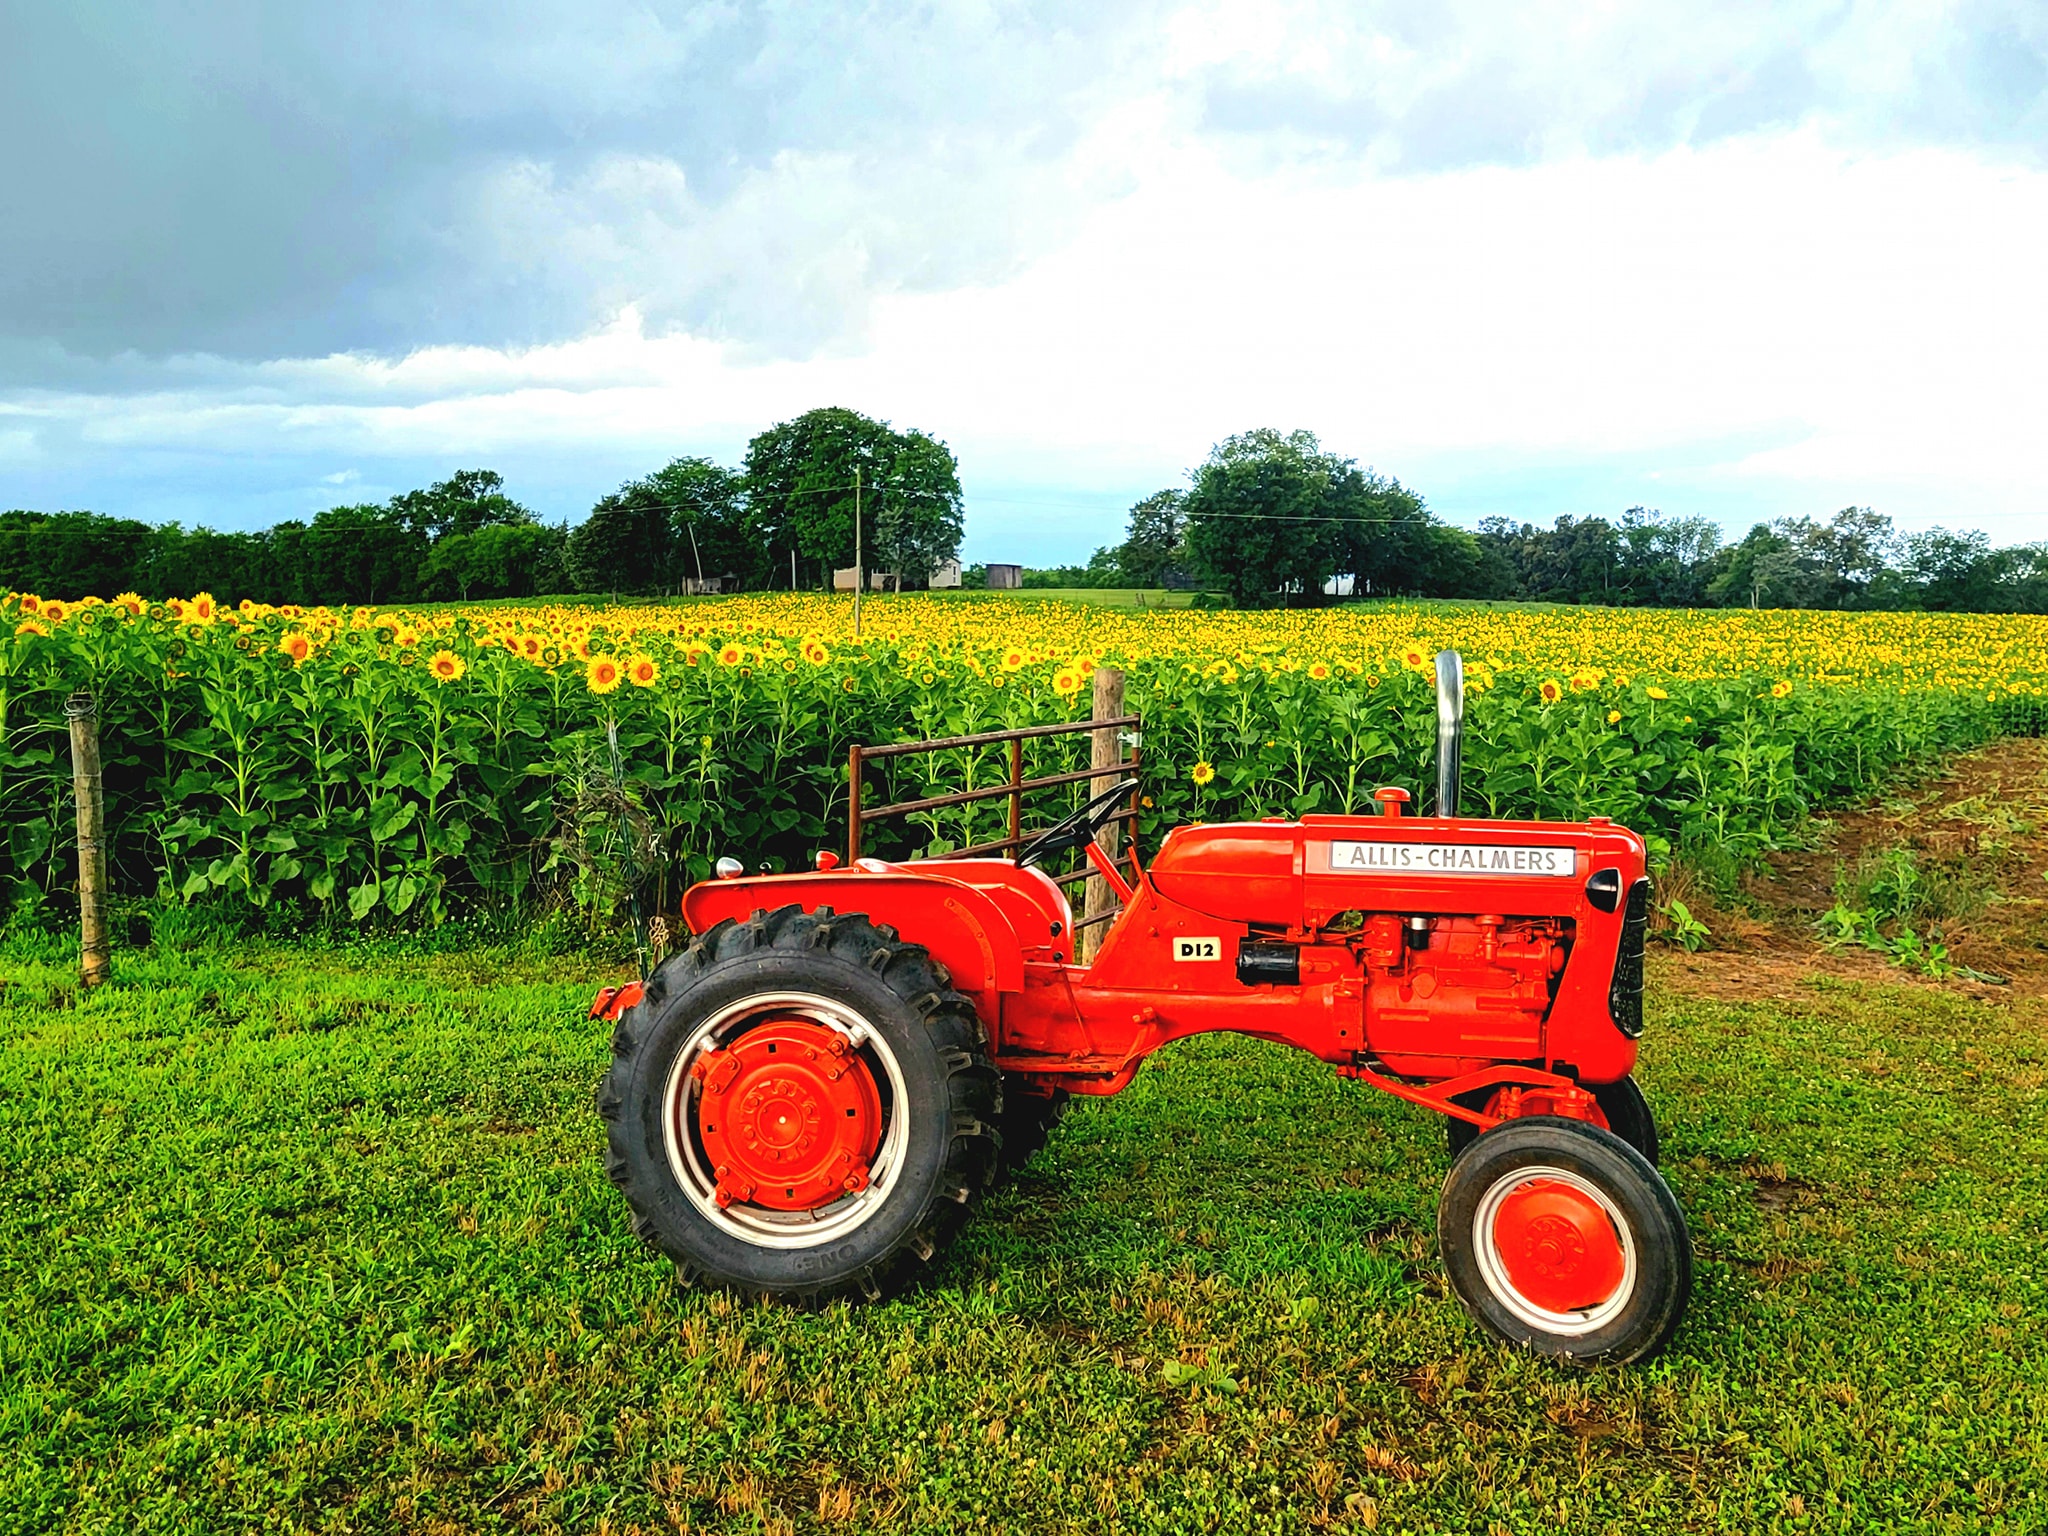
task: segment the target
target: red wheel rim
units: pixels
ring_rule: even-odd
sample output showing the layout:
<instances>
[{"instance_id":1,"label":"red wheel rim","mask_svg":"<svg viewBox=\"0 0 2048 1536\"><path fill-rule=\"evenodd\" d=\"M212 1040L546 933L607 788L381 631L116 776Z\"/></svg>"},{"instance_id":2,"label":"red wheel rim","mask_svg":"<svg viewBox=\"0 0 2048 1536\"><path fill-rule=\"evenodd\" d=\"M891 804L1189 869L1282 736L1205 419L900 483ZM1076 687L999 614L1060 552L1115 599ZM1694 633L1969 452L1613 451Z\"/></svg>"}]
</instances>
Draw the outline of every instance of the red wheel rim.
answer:
<instances>
[{"instance_id":1,"label":"red wheel rim","mask_svg":"<svg viewBox=\"0 0 2048 1536\"><path fill-rule=\"evenodd\" d=\"M1620 1292L1627 1277L1627 1258L1621 1236L1607 1210L1586 1191L1557 1178L1536 1177L1517 1185L1495 1204L1490 1236L1509 1285L1530 1304L1551 1314L1587 1313L1601 1308Z\"/></svg>"},{"instance_id":2,"label":"red wheel rim","mask_svg":"<svg viewBox=\"0 0 2048 1536\"><path fill-rule=\"evenodd\" d=\"M810 1211L863 1189L884 1128L881 1100L872 1072L842 1032L801 1017L774 1017L753 1028L726 1047L709 1051L691 1065L690 1074L700 1086L694 1104L696 1131L715 1176L718 1206L744 1203L779 1211Z\"/></svg>"}]
</instances>

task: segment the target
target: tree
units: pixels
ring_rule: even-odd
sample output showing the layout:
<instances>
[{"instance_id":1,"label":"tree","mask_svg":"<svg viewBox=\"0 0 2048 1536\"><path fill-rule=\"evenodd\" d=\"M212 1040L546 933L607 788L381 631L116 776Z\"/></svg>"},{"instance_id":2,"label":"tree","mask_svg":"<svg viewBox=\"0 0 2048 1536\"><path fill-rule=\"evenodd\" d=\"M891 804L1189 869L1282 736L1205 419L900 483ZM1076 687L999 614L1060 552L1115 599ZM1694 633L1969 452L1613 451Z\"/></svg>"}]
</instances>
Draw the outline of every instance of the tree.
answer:
<instances>
[{"instance_id":1,"label":"tree","mask_svg":"<svg viewBox=\"0 0 2048 1536\"><path fill-rule=\"evenodd\" d=\"M922 582L940 562L957 555L963 523L957 465L946 445L920 432L896 433L887 424L843 408L821 408L770 428L749 442L746 459L746 489L756 526L769 551L770 564L778 570L793 552L813 582L827 585L832 570L854 563L856 474L860 483L861 546L868 569L892 570Z\"/></svg>"},{"instance_id":2,"label":"tree","mask_svg":"<svg viewBox=\"0 0 2048 1536\"><path fill-rule=\"evenodd\" d=\"M1313 433L1260 429L1226 438L1195 472L1184 502L1186 551L1200 574L1227 591L1236 604L1264 604L1275 597L1318 596L1336 562L1338 537L1334 521L1341 495L1332 491L1351 464L1324 453Z\"/></svg>"},{"instance_id":3,"label":"tree","mask_svg":"<svg viewBox=\"0 0 2048 1536\"><path fill-rule=\"evenodd\" d=\"M534 513L503 494L503 477L493 470L461 470L432 486L393 497L389 506L410 528L426 536L430 541L453 535L470 535L486 527L539 523Z\"/></svg>"},{"instance_id":4,"label":"tree","mask_svg":"<svg viewBox=\"0 0 2048 1536\"><path fill-rule=\"evenodd\" d=\"M1175 489L1157 491L1131 506L1126 539L1115 554L1121 583L1146 589L1166 586L1169 576L1183 572L1187 559L1184 545L1186 492Z\"/></svg>"},{"instance_id":5,"label":"tree","mask_svg":"<svg viewBox=\"0 0 2048 1536\"><path fill-rule=\"evenodd\" d=\"M138 587L156 530L144 523L85 512L40 513L18 510L0 514L0 587L46 595L72 597L90 594L109 597Z\"/></svg>"},{"instance_id":6,"label":"tree","mask_svg":"<svg viewBox=\"0 0 2048 1536\"><path fill-rule=\"evenodd\" d=\"M1437 522L1420 495L1397 481L1344 463L1331 485L1331 506L1340 519L1336 526L1335 571L1354 576L1354 593L1450 596L1476 595L1484 590L1481 578L1487 564L1473 535Z\"/></svg>"},{"instance_id":7,"label":"tree","mask_svg":"<svg viewBox=\"0 0 2048 1536\"><path fill-rule=\"evenodd\" d=\"M399 510L396 497L392 504L343 506L321 511L294 541L297 551L292 572L284 573L292 601L339 605L392 603L414 596L429 546L428 535ZM222 563L195 549L195 564L218 567ZM194 542L210 531L194 530Z\"/></svg>"},{"instance_id":8,"label":"tree","mask_svg":"<svg viewBox=\"0 0 2048 1536\"><path fill-rule=\"evenodd\" d=\"M1705 518L1665 519L1661 512L1636 506L1621 514L1614 582L1617 602L1665 607L1697 607L1706 604L1708 583L1717 572L1721 537L1718 525Z\"/></svg>"},{"instance_id":9,"label":"tree","mask_svg":"<svg viewBox=\"0 0 2048 1536\"><path fill-rule=\"evenodd\" d=\"M875 488L894 457L894 435L885 424L843 408L820 408L769 428L749 442L745 463L747 493L777 569L794 554L810 584L829 586L832 569L853 565L855 552L856 471L861 481L862 543L868 547L873 530Z\"/></svg>"},{"instance_id":10,"label":"tree","mask_svg":"<svg viewBox=\"0 0 2048 1536\"><path fill-rule=\"evenodd\" d=\"M2003 568L2011 564L2004 551L1991 551L1987 535L1978 530L1958 534L1937 527L1908 537L1905 542L1904 574L1922 605L1930 609L1956 611L1987 611L2000 607Z\"/></svg>"},{"instance_id":11,"label":"tree","mask_svg":"<svg viewBox=\"0 0 2048 1536\"><path fill-rule=\"evenodd\" d=\"M874 565L923 585L942 562L956 557L964 532L964 508L956 461L944 444L919 431L898 434L886 482L879 488Z\"/></svg>"},{"instance_id":12,"label":"tree","mask_svg":"<svg viewBox=\"0 0 2048 1536\"><path fill-rule=\"evenodd\" d=\"M1708 586L1709 598L1721 605L1754 607L1781 606L1798 587L1801 574L1792 540L1768 525L1759 523L1729 552L1727 562Z\"/></svg>"},{"instance_id":13,"label":"tree","mask_svg":"<svg viewBox=\"0 0 2048 1536\"><path fill-rule=\"evenodd\" d=\"M668 509L657 492L645 481L632 481L598 501L584 521L569 531L566 552L567 573L579 591L646 594L667 587L673 564L673 531Z\"/></svg>"},{"instance_id":14,"label":"tree","mask_svg":"<svg viewBox=\"0 0 2048 1536\"><path fill-rule=\"evenodd\" d=\"M744 475L701 457L684 457L621 490L644 501L661 505L668 527L668 564L662 579L668 587L679 589L685 578L725 578L738 585L757 585L770 570L766 550L750 516Z\"/></svg>"},{"instance_id":15,"label":"tree","mask_svg":"<svg viewBox=\"0 0 2048 1536\"><path fill-rule=\"evenodd\" d=\"M420 590L428 597L459 600L531 597L562 587L562 549L567 537L566 529L531 523L506 523L483 526L472 532L446 534L432 546L420 576Z\"/></svg>"}]
</instances>

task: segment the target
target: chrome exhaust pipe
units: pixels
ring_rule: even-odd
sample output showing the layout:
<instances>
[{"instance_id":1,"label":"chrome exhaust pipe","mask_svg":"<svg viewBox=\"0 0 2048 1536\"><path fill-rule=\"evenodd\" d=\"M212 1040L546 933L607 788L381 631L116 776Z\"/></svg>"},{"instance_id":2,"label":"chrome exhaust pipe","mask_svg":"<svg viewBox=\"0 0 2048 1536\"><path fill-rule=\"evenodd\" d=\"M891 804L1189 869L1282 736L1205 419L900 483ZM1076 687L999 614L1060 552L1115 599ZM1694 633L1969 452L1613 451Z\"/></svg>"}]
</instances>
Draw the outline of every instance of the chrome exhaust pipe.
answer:
<instances>
[{"instance_id":1,"label":"chrome exhaust pipe","mask_svg":"<svg viewBox=\"0 0 2048 1536\"><path fill-rule=\"evenodd\" d=\"M1435 657L1438 726L1437 784L1435 814L1445 817L1456 816L1458 811L1462 758L1462 721L1464 709L1464 689L1462 659L1455 650L1444 650Z\"/></svg>"}]
</instances>

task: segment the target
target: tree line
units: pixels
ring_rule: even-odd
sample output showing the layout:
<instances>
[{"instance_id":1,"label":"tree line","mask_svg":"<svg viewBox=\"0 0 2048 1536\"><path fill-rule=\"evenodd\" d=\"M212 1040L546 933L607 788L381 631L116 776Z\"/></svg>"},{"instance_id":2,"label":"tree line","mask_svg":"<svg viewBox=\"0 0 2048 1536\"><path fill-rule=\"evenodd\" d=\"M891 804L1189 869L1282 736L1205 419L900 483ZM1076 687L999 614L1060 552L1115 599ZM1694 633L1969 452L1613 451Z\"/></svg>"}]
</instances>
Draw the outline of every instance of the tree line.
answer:
<instances>
[{"instance_id":1,"label":"tree line","mask_svg":"<svg viewBox=\"0 0 2048 1536\"><path fill-rule=\"evenodd\" d=\"M247 532L151 523L88 512L0 512L0 586L56 595L211 592L222 599L338 605L528 597L560 593L667 594L718 584L723 591L830 586L833 570L853 564L858 505L865 566L916 586L959 552L964 509L956 461L944 442L845 409L825 407L771 427L753 439L737 469L700 457L683 457L604 496L578 525L550 524L506 494L502 476L487 469L463 470L429 487Z\"/></svg>"},{"instance_id":2,"label":"tree line","mask_svg":"<svg viewBox=\"0 0 2048 1536\"><path fill-rule=\"evenodd\" d=\"M2048 613L2048 544L1993 549L1981 531L1900 533L1889 517L1864 507L1845 508L1826 521L1794 516L1756 525L1738 543L1724 543L1719 526L1707 518L1671 518L1638 506L1616 518L1559 516L1549 528L1494 516L1469 531L1441 523L1415 491L1324 450L1311 433L1259 430L1227 438L1190 476L1188 486L1157 491L1131 507L1124 543L1097 549L1088 564L1026 571L1026 586L1133 587L1189 586L1226 594L1239 605L1315 603L1334 594L1472 598L1628 606L1930 609Z\"/></svg>"},{"instance_id":3,"label":"tree line","mask_svg":"<svg viewBox=\"0 0 2048 1536\"><path fill-rule=\"evenodd\" d=\"M601 498L580 524L548 524L508 495L498 473L466 469L428 488L246 533L154 524L85 512L0 514L0 585L52 594L210 592L229 600L344 604L527 597L568 592L635 594L829 587L834 570L852 564L858 506L865 567L915 587L960 550L964 517L957 461L942 441L840 408L819 408L752 438L740 467L684 457ZM1027 587L1196 587L1242 606L1317 603L1338 596L1447 597L1677 607L1911 608L2048 613L2048 544L1993 549L1983 532L1899 532L1887 516L1854 506L1823 522L1799 516L1758 525L1730 544L1713 521L1633 508L1615 518L1561 516L1549 527L1493 517L1468 530L1443 523L1415 490L1325 449L1312 433L1260 429L1225 438L1182 486L1158 491L1131 507L1124 540L1077 566L1028 569Z\"/></svg>"}]
</instances>

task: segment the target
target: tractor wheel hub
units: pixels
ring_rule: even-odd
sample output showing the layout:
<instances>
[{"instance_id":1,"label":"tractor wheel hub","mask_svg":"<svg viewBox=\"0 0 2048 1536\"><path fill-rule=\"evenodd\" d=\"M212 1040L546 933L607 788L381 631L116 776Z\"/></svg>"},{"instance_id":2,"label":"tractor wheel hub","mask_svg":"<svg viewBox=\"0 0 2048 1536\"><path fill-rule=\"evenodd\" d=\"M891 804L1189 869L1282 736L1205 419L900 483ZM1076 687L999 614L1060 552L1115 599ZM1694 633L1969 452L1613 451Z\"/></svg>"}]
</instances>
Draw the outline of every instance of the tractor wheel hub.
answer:
<instances>
[{"instance_id":1,"label":"tractor wheel hub","mask_svg":"<svg viewBox=\"0 0 2048 1536\"><path fill-rule=\"evenodd\" d=\"M808 1018L770 1018L727 1046L704 1054L690 1068L699 1090L691 1105L697 1133L717 1181L716 1199L721 1207L740 1202L782 1211L813 1210L864 1188L883 1129L882 1103L872 1074L845 1034Z\"/></svg>"},{"instance_id":2,"label":"tractor wheel hub","mask_svg":"<svg viewBox=\"0 0 2048 1536\"><path fill-rule=\"evenodd\" d=\"M1621 1240L1608 1213L1587 1193L1557 1179L1537 1178L1512 1191L1499 1203L1492 1238L1509 1281L1526 1301L1546 1311L1561 1314L1590 1311L1611 1299L1625 1282L1626 1262Z\"/></svg>"}]
</instances>

